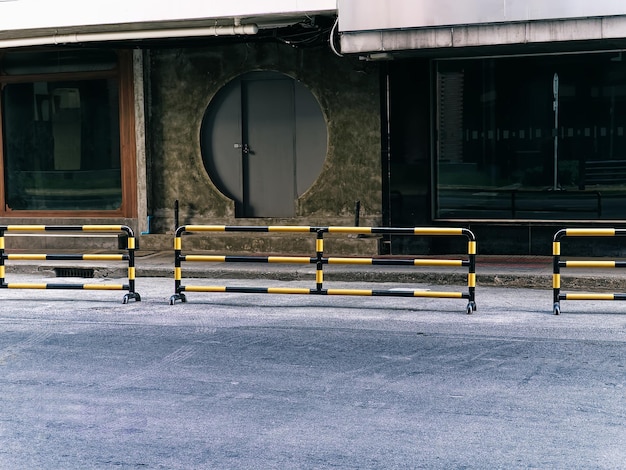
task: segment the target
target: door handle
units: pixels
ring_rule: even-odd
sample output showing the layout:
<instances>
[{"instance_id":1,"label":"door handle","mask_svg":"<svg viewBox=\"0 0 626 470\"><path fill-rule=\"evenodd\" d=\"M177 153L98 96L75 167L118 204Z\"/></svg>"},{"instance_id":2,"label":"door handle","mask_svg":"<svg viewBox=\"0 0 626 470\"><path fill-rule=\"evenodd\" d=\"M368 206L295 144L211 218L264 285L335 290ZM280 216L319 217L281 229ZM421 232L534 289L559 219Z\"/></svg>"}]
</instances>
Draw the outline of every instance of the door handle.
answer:
<instances>
[{"instance_id":1,"label":"door handle","mask_svg":"<svg viewBox=\"0 0 626 470\"><path fill-rule=\"evenodd\" d=\"M249 146L250 145L246 144L235 143L234 146L235 149L241 149L242 153L247 155L247 154L251 153L250 150Z\"/></svg>"}]
</instances>

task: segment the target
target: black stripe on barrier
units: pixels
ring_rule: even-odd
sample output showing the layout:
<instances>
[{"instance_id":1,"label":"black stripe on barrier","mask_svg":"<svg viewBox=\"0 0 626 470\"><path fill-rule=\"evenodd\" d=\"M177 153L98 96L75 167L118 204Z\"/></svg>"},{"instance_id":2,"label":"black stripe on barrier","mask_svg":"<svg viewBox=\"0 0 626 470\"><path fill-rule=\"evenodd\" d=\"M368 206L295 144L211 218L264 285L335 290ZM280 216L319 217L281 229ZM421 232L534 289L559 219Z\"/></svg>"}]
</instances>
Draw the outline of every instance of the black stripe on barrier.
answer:
<instances>
[{"instance_id":1,"label":"black stripe on barrier","mask_svg":"<svg viewBox=\"0 0 626 470\"><path fill-rule=\"evenodd\" d=\"M142 298L135 290L135 240L133 231L130 227L123 225L2 225L0 229L0 288L16 289L91 290L124 290L129 291L124 295L123 302L125 305L131 298L139 302ZM5 279L5 260L70 261L83 260L92 261L96 260L123 261L128 261L128 284L115 285L111 284L101 285L92 284L28 283L7 283ZM90 232L94 233L111 232L125 232L127 236L127 253L123 254L9 254L5 253L4 232L18 232L22 233L37 232Z\"/></svg>"},{"instance_id":2,"label":"black stripe on barrier","mask_svg":"<svg viewBox=\"0 0 626 470\"><path fill-rule=\"evenodd\" d=\"M419 297L463 298L468 300L467 313L476 311L475 294L475 268L476 242L474 234L469 229L459 228L414 227L410 228L367 227L320 227L298 226L257 226L189 225L176 228L174 241L175 261L174 277L175 281L175 293L169 298L172 306L177 299L186 302L185 292L220 292L337 295L353 295ZM464 267L468 268L468 292L429 292L405 290L330 289L323 289L323 266L328 264L422 266ZM357 258L323 257L323 233L340 234L385 234L435 236L465 236L468 240L468 259L455 260L443 259L383 258ZM316 289L301 288L235 287L213 286L182 286L182 265L184 261L204 262L263 263L301 263L316 264ZM195 255L182 253L182 235L186 232L210 232L241 232L306 233L316 233L316 257L290 256L263 256L249 255L245 256L223 255Z\"/></svg>"}]
</instances>

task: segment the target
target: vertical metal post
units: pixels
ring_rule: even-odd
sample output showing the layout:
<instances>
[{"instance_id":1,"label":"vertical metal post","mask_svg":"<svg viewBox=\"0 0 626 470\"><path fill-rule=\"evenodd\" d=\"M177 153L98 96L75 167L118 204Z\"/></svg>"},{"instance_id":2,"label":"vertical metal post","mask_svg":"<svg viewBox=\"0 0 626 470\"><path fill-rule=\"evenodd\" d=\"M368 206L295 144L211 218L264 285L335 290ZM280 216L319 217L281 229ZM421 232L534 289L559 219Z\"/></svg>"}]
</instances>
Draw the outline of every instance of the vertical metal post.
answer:
<instances>
[{"instance_id":1,"label":"vertical metal post","mask_svg":"<svg viewBox=\"0 0 626 470\"><path fill-rule=\"evenodd\" d=\"M560 237L566 233L565 230L560 230L554 235L553 244L553 313L556 315L560 314L560 287L561 283L560 274Z\"/></svg>"},{"instance_id":2,"label":"vertical metal post","mask_svg":"<svg viewBox=\"0 0 626 470\"><path fill-rule=\"evenodd\" d=\"M553 100L554 118L554 186L553 188L555 192L558 188L558 119L559 97L559 78L558 73L555 73L553 79L553 94L554 102Z\"/></svg>"},{"instance_id":3,"label":"vertical metal post","mask_svg":"<svg viewBox=\"0 0 626 470\"><path fill-rule=\"evenodd\" d=\"M5 284L5 266L4 262L5 254L5 245L4 230L0 230L0 286L4 286Z\"/></svg>"},{"instance_id":4,"label":"vertical metal post","mask_svg":"<svg viewBox=\"0 0 626 470\"><path fill-rule=\"evenodd\" d=\"M126 231L127 235L127 243L128 259L129 263L128 268L129 288L129 292L125 295L123 303L127 303L130 298L138 301L142 300L140 296L135 290L135 251L136 247L134 233L130 227L124 226L123 225L122 230Z\"/></svg>"},{"instance_id":5,"label":"vertical metal post","mask_svg":"<svg viewBox=\"0 0 626 470\"><path fill-rule=\"evenodd\" d=\"M463 232L468 238L468 259L469 263L468 272L468 300L467 313L470 314L476 310L475 294L476 278L476 240L474 234L469 229L464 229Z\"/></svg>"},{"instance_id":6,"label":"vertical metal post","mask_svg":"<svg viewBox=\"0 0 626 470\"><path fill-rule=\"evenodd\" d=\"M361 204L359 199L355 203L355 213L354 226L357 227L359 226L360 222L360 208Z\"/></svg>"},{"instance_id":7,"label":"vertical metal post","mask_svg":"<svg viewBox=\"0 0 626 470\"><path fill-rule=\"evenodd\" d=\"M175 266L174 271L175 289L174 293L170 298L170 305L174 305L175 300L181 300L182 302L186 302L186 296L182 293L183 289L181 282L182 276L182 270L181 266L182 254L181 255L182 247L182 234L185 230L185 226L176 228L174 243Z\"/></svg>"},{"instance_id":8,"label":"vertical metal post","mask_svg":"<svg viewBox=\"0 0 626 470\"><path fill-rule=\"evenodd\" d=\"M323 287L323 241L323 230L321 229L317 231L316 246L316 288L317 292L321 292Z\"/></svg>"},{"instance_id":9,"label":"vertical metal post","mask_svg":"<svg viewBox=\"0 0 626 470\"><path fill-rule=\"evenodd\" d=\"M176 231L179 227L179 201L177 200L175 200L174 214L175 224L174 230Z\"/></svg>"}]
</instances>

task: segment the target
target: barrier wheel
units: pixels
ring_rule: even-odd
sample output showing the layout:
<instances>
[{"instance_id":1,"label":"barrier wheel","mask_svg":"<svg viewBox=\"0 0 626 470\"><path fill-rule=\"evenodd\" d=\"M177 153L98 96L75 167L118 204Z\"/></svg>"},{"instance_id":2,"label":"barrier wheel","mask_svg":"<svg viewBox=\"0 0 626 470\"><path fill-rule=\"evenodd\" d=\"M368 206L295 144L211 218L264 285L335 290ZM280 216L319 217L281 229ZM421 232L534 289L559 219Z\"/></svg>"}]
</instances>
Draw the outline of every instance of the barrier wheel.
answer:
<instances>
[{"instance_id":1,"label":"barrier wheel","mask_svg":"<svg viewBox=\"0 0 626 470\"><path fill-rule=\"evenodd\" d=\"M466 308L466 312L469 316L470 315L472 314L474 310L471 304L472 303L469 303Z\"/></svg>"},{"instance_id":2,"label":"barrier wheel","mask_svg":"<svg viewBox=\"0 0 626 470\"><path fill-rule=\"evenodd\" d=\"M553 314L556 315L560 315L560 306L558 305L554 305L553 310Z\"/></svg>"}]
</instances>

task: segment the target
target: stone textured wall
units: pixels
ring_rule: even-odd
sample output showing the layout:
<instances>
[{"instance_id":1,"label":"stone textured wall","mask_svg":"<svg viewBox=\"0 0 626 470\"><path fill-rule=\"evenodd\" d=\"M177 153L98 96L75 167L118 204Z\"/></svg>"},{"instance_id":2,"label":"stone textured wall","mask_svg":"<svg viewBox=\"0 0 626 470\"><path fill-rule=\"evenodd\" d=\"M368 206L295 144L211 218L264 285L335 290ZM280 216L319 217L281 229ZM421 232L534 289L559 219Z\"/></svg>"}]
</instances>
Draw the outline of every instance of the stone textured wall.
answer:
<instances>
[{"instance_id":1,"label":"stone textured wall","mask_svg":"<svg viewBox=\"0 0 626 470\"><path fill-rule=\"evenodd\" d=\"M361 225L381 225L380 105L379 72L377 65L346 57L337 57L328 48L298 49L279 43L243 43L217 47L151 50L147 61L148 175L148 207L153 219L153 232L170 233L174 225L174 201L179 200L181 224L241 224L272 225L281 223L299 225L353 225L355 201L361 202ZM203 165L200 147L200 128L206 108L219 89L238 75L255 70L271 70L284 73L300 81L309 88L319 101L328 125L328 151L322 172L317 180L297 202L297 217L286 220L270 219L245 220L234 218L234 203L219 192L212 183Z\"/></svg>"}]
</instances>

